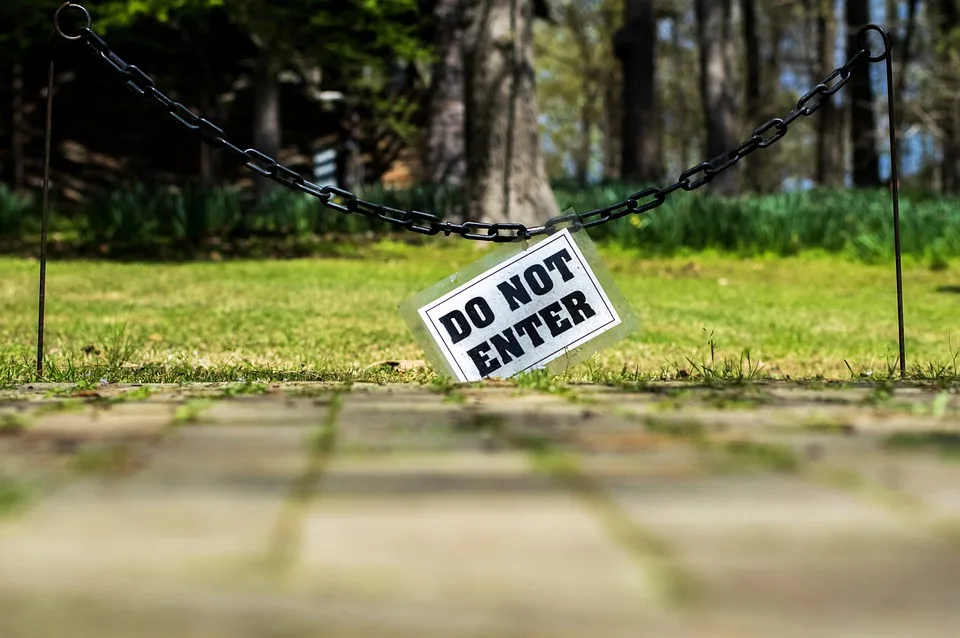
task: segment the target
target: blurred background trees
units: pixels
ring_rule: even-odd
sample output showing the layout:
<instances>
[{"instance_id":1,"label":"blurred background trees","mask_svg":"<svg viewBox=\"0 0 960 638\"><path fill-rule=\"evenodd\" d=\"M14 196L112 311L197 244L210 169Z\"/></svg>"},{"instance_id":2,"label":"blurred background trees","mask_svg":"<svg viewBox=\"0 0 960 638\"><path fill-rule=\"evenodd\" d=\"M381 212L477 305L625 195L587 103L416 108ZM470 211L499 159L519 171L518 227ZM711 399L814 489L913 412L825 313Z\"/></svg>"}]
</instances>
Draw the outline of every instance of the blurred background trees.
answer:
<instances>
[{"instance_id":1,"label":"blurred background trees","mask_svg":"<svg viewBox=\"0 0 960 638\"><path fill-rule=\"evenodd\" d=\"M675 179L680 170L725 151L747 137L755 126L789 111L803 93L851 56L859 26L873 21L890 30L894 45L904 182L940 193L956 193L955 130L960 64L957 0L561 0L556 4L578 19L538 26L538 61L544 141L552 178L586 182L627 180L645 182ZM887 100L882 65L872 65L869 75L861 73L820 112L791 129L791 134L776 146L748 158L731 176L707 186L712 193L771 192L792 188L883 185L889 178L885 109ZM602 70L577 48L579 30L586 32L601 63L619 62L615 68ZM620 97L614 108L590 109L598 83L605 83L600 95ZM617 160L610 147L622 147L623 160ZM879 49L880 39L871 35L870 46ZM623 93L614 89L623 81Z\"/></svg>"},{"instance_id":2,"label":"blurred background trees","mask_svg":"<svg viewBox=\"0 0 960 638\"><path fill-rule=\"evenodd\" d=\"M436 203L444 214L468 214L471 218L535 220L558 211L551 189L623 184L624 188L672 182L682 170L733 148L765 120L789 112L796 100L854 52L856 30L871 20L887 27L895 43L903 182L915 191L960 195L960 2L956 0L391 0L297 0L281 3L211 0L107 0L89 5L96 28L123 59L151 74L167 94L223 127L238 146L254 146L313 179L319 151L335 151L335 170L323 179L349 189L454 186L463 195ZM207 188L230 185L261 201L271 196L271 186L192 138L128 93L88 57L61 46L54 131L54 199L65 211L132 183ZM800 120L778 145L753 155L704 189L715 195L761 194L816 187L879 187L889 180L883 68L872 64L812 118ZM0 12L0 179L11 191L32 192L40 187L47 39L55 0L4 0Z\"/></svg>"}]
</instances>

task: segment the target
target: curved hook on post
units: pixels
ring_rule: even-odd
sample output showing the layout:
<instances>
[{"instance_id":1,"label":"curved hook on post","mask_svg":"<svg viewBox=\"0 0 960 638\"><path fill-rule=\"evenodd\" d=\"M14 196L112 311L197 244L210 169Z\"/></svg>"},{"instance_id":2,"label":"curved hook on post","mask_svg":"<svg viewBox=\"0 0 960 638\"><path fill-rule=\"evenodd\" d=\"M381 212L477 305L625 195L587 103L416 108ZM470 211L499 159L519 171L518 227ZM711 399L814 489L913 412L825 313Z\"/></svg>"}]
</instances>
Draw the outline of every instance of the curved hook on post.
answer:
<instances>
[{"instance_id":1,"label":"curved hook on post","mask_svg":"<svg viewBox=\"0 0 960 638\"><path fill-rule=\"evenodd\" d=\"M89 31L92 24L92 19L90 14L86 8L79 4L71 2L64 2L56 11L53 18L53 28L57 35L64 39L73 41L81 39L83 31ZM62 13L68 9L78 10L82 15L85 24L77 30L76 35L69 35L61 26L60 22Z\"/></svg>"},{"instance_id":2,"label":"curved hook on post","mask_svg":"<svg viewBox=\"0 0 960 638\"><path fill-rule=\"evenodd\" d=\"M871 63L875 63L887 60L891 57L892 42L887 31L880 26L872 23L864 26L860 29L857 35L857 42L859 47L871 54L871 50L867 43L867 36L871 31L879 34L882 39L884 47L883 51L878 55L869 55L867 59Z\"/></svg>"}]
</instances>

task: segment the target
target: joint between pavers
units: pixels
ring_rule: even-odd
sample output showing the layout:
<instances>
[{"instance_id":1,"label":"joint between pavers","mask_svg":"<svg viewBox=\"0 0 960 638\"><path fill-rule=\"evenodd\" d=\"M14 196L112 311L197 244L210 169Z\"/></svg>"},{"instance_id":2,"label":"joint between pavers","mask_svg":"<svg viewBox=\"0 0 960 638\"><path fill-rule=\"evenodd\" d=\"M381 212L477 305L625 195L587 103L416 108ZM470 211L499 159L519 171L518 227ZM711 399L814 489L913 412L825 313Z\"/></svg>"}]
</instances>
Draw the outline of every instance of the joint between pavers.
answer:
<instances>
[{"instance_id":1,"label":"joint between pavers","mask_svg":"<svg viewBox=\"0 0 960 638\"><path fill-rule=\"evenodd\" d=\"M340 391L335 391L328 405L326 418L308 437L308 458L306 468L293 482L283 508L279 516L270 544L267 561L268 569L276 575L281 576L290 571L297 561L302 543L302 527L306 512L315 498L318 491L329 460L333 455L336 445L339 416L342 408L343 398Z\"/></svg>"},{"instance_id":2,"label":"joint between pavers","mask_svg":"<svg viewBox=\"0 0 960 638\"><path fill-rule=\"evenodd\" d=\"M662 605L668 608L688 608L700 600L700 592L693 578L683 570L665 543L653 533L632 520L601 486L580 470L576 454L559 450L548 436L534 436L519 434L500 423L495 432L506 444L526 453L533 470L547 476L566 492L574 496L594 518L608 537L629 556L639 570L648 575ZM489 418L496 421L496 415L487 414Z\"/></svg>"},{"instance_id":3,"label":"joint between pavers","mask_svg":"<svg viewBox=\"0 0 960 638\"><path fill-rule=\"evenodd\" d=\"M881 508L912 526L916 526L947 544L954 550L960 550L960 520L954 517L936 517L922 500L912 495L890 489L866 478L862 474L851 469L836 470L811 470L806 472L806 476L812 481L847 494L852 497Z\"/></svg>"}]
</instances>

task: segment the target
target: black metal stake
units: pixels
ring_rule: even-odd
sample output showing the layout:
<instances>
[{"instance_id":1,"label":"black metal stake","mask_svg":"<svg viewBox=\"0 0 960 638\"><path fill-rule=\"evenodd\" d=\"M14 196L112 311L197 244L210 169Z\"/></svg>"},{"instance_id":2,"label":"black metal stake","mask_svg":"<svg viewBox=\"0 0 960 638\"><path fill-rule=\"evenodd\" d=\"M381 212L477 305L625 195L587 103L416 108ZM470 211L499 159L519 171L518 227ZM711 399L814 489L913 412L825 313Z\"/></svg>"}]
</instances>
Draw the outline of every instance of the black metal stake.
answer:
<instances>
[{"instance_id":1,"label":"black metal stake","mask_svg":"<svg viewBox=\"0 0 960 638\"><path fill-rule=\"evenodd\" d=\"M872 63L884 61L886 69L888 108L888 132L891 163L890 182L894 231L895 266L896 272L898 323L899 365L901 378L906 376L904 318L903 305L902 258L901 245L899 199L899 158L895 112L895 91L892 52L892 43L887 32L877 24L869 24L860 29L857 37L860 48L869 51L866 41L867 32L876 31L882 38L884 49L880 55L869 55L868 61Z\"/></svg>"},{"instance_id":2,"label":"black metal stake","mask_svg":"<svg viewBox=\"0 0 960 638\"><path fill-rule=\"evenodd\" d=\"M48 81L45 132L45 150L43 188L42 207L39 286L37 359L36 364L38 381L42 378L43 372L45 296L46 288L46 267L48 214L50 181L50 168L54 71L53 38L51 37Z\"/></svg>"},{"instance_id":3,"label":"black metal stake","mask_svg":"<svg viewBox=\"0 0 960 638\"><path fill-rule=\"evenodd\" d=\"M901 378L906 375L904 318L900 223L899 198L899 183L900 175L895 110L894 80L892 54L888 38L885 43L888 48L885 62L887 79L888 105L888 128L891 163L890 177L894 231L898 316L898 327L900 368Z\"/></svg>"}]
</instances>

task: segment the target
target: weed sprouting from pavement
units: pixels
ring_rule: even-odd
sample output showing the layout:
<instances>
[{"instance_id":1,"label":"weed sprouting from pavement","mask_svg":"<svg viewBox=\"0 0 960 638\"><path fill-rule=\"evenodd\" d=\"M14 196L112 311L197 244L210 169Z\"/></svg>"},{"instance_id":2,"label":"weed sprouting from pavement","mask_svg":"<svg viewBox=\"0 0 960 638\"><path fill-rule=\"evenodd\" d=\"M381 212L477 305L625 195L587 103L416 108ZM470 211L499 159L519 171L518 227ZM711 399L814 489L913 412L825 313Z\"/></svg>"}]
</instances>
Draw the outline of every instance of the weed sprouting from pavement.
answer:
<instances>
[{"instance_id":1,"label":"weed sprouting from pavement","mask_svg":"<svg viewBox=\"0 0 960 638\"><path fill-rule=\"evenodd\" d=\"M11 412L2 412L0 415L0 437L7 436L15 436L20 434L25 431L29 423L27 418L23 415Z\"/></svg>"},{"instance_id":2,"label":"weed sprouting from pavement","mask_svg":"<svg viewBox=\"0 0 960 638\"><path fill-rule=\"evenodd\" d=\"M960 431L942 430L930 430L921 432L898 432L888 435L882 443L887 450L895 451L934 452L945 458L953 460L960 460Z\"/></svg>"},{"instance_id":3,"label":"weed sprouting from pavement","mask_svg":"<svg viewBox=\"0 0 960 638\"><path fill-rule=\"evenodd\" d=\"M256 383L245 379L242 383L232 384L222 389L219 395L222 398L227 398L253 395L253 396L266 394L269 391L267 385L263 383Z\"/></svg>"},{"instance_id":4,"label":"weed sprouting from pavement","mask_svg":"<svg viewBox=\"0 0 960 638\"><path fill-rule=\"evenodd\" d=\"M123 443L88 443L80 446L73 455L73 466L76 471L86 474L93 474L106 476L120 474L131 470L135 461L135 456L130 446Z\"/></svg>"},{"instance_id":5,"label":"weed sprouting from pavement","mask_svg":"<svg viewBox=\"0 0 960 638\"><path fill-rule=\"evenodd\" d=\"M790 473L798 471L801 465L798 457L788 446L764 442L745 440L736 440L732 441L715 442L710 446L710 450L717 453L718 468L726 470L738 470L757 469L774 472L783 472Z\"/></svg>"},{"instance_id":6,"label":"weed sprouting from pavement","mask_svg":"<svg viewBox=\"0 0 960 638\"><path fill-rule=\"evenodd\" d=\"M659 418L653 415L647 415L643 420L646 429L651 432L675 438L679 438L691 440L701 440L706 432L706 428L702 422L696 420L684 418L672 419L667 419Z\"/></svg>"},{"instance_id":7,"label":"weed sprouting from pavement","mask_svg":"<svg viewBox=\"0 0 960 638\"><path fill-rule=\"evenodd\" d=\"M309 444L311 452L315 455L327 455L332 451L335 444L339 415L343 405L343 395L339 392L335 392L330 398L328 405L327 412L324 422L311 434Z\"/></svg>"},{"instance_id":8,"label":"weed sprouting from pavement","mask_svg":"<svg viewBox=\"0 0 960 638\"><path fill-rule=\"evenodd\" d=\"M837 417L816 413L802 424L802 429L812 432L835 434L852 434L856 432L855 426Z\"/></svg>"},{"instance_id":9,"label":"weed sprouting from pavement","mask_svg":"<svg viewBox=\"0 0 960 638\"><path fill-rule=\"evenodd\" d=\"M0 476L0 517L12 515L23 509L30 499L31 495L31 491L24 482L16 478L8 476Z\"/></svg>"},{"instance_id":10,"label":"weed sprouting from pavement","mask_svg":"<svg viewBox=\"0 0 960 638\"><path fill-rule=\"evenodd\" d=\"M177 407L174 413L173 422L175 425L196 424L200 422L202 417L202 413L214 405L215 401L208 399L189 399Z\"/></svg>"}]
</instances>

